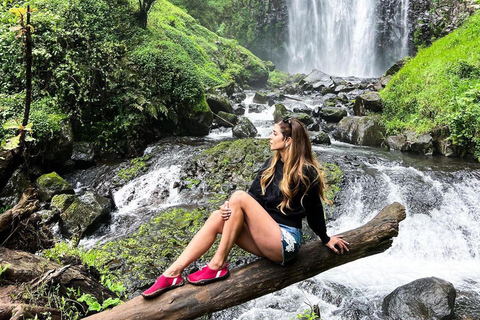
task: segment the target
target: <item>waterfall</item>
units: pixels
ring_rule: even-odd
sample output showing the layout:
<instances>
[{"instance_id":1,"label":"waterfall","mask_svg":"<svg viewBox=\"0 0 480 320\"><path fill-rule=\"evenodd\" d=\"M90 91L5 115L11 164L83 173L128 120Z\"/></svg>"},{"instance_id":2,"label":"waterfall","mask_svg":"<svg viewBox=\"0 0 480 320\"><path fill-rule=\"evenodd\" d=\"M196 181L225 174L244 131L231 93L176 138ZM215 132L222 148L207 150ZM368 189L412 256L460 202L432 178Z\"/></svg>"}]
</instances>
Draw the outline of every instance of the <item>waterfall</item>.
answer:
<instances>
[{"instance_id":1,"label":"waterfall","mask_svg":"<svg viewBox=\"0 0 480 320\"><path fill-rule=\"evenodd\" d=\"M288 2L289 24L289 40L287 48L288 56L288 72L293 73L309 73L312 69L317 69L331 75L342 76L374 77L379 76L394 63L408 54L408 14L409 0L292 0Z\"/></svg>"}]
</instances>

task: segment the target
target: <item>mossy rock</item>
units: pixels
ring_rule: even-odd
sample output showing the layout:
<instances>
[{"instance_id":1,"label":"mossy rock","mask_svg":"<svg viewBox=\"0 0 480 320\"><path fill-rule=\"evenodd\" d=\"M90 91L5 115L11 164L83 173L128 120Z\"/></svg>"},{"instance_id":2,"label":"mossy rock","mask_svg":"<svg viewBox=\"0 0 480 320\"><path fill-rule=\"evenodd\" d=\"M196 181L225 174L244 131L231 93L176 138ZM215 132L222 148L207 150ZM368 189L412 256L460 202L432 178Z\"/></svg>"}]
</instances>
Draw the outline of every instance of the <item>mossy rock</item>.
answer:
<instances>
[{"instance_id":1,"label":"mossy rock","mask_svg":"<svg viewBox=\"0 0 480 320\"><path fill-rule=\"evenodd\" d=\"M74 192L70 184L61 177L55 172L51 172L51 173L40 176L36 181L36 185L37 185L40 198L43 201L49 201L54 195L61 194L73 194Z\"/></svg>"},{"instance_id":2,"label":"mossy rock","mask_svg":"<svg viewBox=\"0 0 480 320\"><path fill-rule=\"evenodd\" d=\"M59 213L62 213L67 210L70 205L75 201L75 195L69 194L62 194L58 195L54 195L52 199L50 204L50 208L58 210Z\"/></svg>"},{"instance_id":3,"label":"mossy rock","mask_svg":"<svg viewBox=\"0 0 480 320\"><path fill-rule=\"evenodd\" d=\"M282 120L283 119L290 116L293 113L289 111L288 110L283 104L277 103L279 104L275 104L275 109L273 115L274 121L275 123Z\"/></svg>"},{"instance_id":4,"label":"mossy rock","mask_svg":"<svg viewBox=\"0 0 480 320\"><path fill-rule=\"evenodd\" d=\"M232 130L233 134L234 137L241 138L255 137L256 136L258 132L254 125L253 124L248 118L244 117L245 118L241 118L239 122L234 126Z\"/></svg>"},{"instance_id":5,"label":"mossy rock","mask_svg":"<svg viewBox=\"0 0 480 320\"><path fill-rule=\"evenodd\" d=\"M238 121L238 116L232 113L229 113L221 111L218 114L219 117L216 120L217 123L221 126L227 127L231 127L237 124L239 120Z\"/></svg>"},{"instance_id":6,"label":"mossy rock","mask_svg":"<svg viewBox=\"0 0 480 320\"><path fill-rule=\"evenodd\" d=\"M110 200L95 194L93 192L87 191L83 195L76 197L72 204L60 215L61 219L60 225L62 233L69 237L74 236L80 238L89 228L93 228L97 223L104 219L106 219L111 209L111 205Z\"/></svg>"}]
</instances>

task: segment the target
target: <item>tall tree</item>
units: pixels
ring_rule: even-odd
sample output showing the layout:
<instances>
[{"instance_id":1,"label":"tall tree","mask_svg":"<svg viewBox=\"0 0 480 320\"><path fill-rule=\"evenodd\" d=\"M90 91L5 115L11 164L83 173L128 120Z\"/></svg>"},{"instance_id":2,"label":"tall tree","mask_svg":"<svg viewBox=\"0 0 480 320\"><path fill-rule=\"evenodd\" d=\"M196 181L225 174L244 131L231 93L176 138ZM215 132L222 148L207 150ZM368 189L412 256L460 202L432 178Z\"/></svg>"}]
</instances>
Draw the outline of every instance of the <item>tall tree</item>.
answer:
<instances>
[{"instance_id":1,"label":"tall tree","mask_svg":"<svg viewBox=\"0 0 480 320\"><path fill-rule=\"evenodd\" d=\"M147 27L148 15L149 12L156 0L138 0L139 2L139 6L138 19L141 27L145 29Z\"/></svg>"}]
</instances>

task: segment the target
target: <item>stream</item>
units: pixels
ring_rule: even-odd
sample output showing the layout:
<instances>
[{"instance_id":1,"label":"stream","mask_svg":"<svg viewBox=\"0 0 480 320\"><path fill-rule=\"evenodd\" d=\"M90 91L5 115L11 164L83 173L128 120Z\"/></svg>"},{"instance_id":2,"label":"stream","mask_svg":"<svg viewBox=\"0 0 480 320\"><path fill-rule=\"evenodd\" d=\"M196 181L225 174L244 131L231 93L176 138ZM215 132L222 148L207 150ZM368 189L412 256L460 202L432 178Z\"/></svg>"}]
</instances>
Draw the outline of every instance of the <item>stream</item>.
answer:
<instances>
[{"instance_id":1,"label":"stream","mask_svg":"<svg viewBox=\"0 0 480 320\"><path fill-rule=\"evenodd\" d=\"M332 141L332 145L314 145L314 149L320 156L320 161L336 163L344 172L342 185L333 208L328 209L328 234L333 235L358 227L373 218L383 207L396 201L405 205L407 217L400 225L399 236L394 239L392 247L383 253L358 260L322 273L317 276L279 291L232 308L212 314L210 319L267 319L284 320L293 319L312 305L319 305L323 320L350 319L382 319L381 306L383 298L397 287L423 277L437 277L451 282L457 290L456 311L457 319L463 319L459 315L467 314L472 319L480 319L480 221L478 215L480 204L480 164L476 162L439 156L429 157L358 146ZM111 222L80 242L87 247L134 232L142 224L161 211L172 206L202 205L206 200L201 195L180 191L175 186L182 165L200 150L212 146L225 139L231 139L231 129L225 130L215 130L205 138L169 138L149 147L144 152L153 156L153 164L145 174L131 181L112 194L117 208L113 214ZM259 130L259 138L267 138L273 124L273 107L268 107L261 113L249 113L248 107L254 93L249 93L244 103L247 107L246 114ZM78 189L93 184L100 185L99 177L106 177L109 166L103 165L77 173L69 178ZM316 105L316 101L306 100L305 104L312 108Z\"/></svg>"}]
</instances>

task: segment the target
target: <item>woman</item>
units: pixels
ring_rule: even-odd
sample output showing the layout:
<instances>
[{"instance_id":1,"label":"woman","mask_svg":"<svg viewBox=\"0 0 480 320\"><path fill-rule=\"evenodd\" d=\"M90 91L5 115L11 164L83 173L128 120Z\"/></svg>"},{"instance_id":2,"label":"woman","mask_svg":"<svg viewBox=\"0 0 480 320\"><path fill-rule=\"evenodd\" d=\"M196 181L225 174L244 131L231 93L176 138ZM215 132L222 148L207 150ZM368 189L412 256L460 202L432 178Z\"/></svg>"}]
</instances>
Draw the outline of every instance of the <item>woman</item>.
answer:
<instances>
[{"instance_id":1,"label":"woman","mask_svg":"<svg viewBox=\"0 0 480 320\"><path fill-rule=\"evenodd\" d=\"M227 257L234 244L253 254L282 264L294 258L300 248L302 237L301 229L303 217L307 217L308 224L321 239L324 244L336 253L348 251L347 242L340 236L328 237L326 229L321 199L330 202L325 198L323 177L318 163L313 154L307 130L301 122L296 119L290 119L276 123L270 136L270 149L275 152L274 156L265 163L248 192L236 191L226 203L217 211L213 212L179 257L148 290L141 294L146 298L153 298L166 291L185 284L181 274L186 267L199 258L212 246L218 234L222 234L218 249L209 263L202 269L187 276L188 282L198 285L205 284L228 277Z\"/></svg>"}]
</instances>

